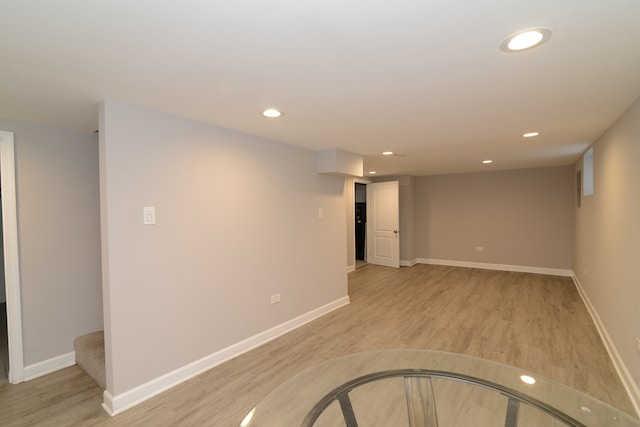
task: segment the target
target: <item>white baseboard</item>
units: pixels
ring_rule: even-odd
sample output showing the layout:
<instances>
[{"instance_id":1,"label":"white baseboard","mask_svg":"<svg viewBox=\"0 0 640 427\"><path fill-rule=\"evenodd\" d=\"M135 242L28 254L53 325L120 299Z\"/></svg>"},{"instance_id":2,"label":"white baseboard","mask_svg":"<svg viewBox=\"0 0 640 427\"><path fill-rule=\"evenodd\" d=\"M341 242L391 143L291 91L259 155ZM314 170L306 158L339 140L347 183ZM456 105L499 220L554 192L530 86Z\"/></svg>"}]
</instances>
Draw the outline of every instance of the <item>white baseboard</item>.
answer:
<instances>
[{"instance_id":1,"label":"white baseboard","mask_svg":"<svg viewBox=\"0 0 640 427\"><path fill-rule=\"evenodd\" d=\"M75 351L58 356L38 363L30 365L24 367L24 380L28 381L42 376L59 370L73 365L76 363L75 358Z\"/></svg>"},{"instance_id":2,"label":"white baseboard","mask_svg":"<svg viewBox=\"0 0 640 427\"><path fill-rule=\"evenodd\" d=\"M560 276L569 277L573 277L573 271L569 269L560 269L540 267L522 266L499 264L484 263L460 261L418 258L416 263L426 264L463 267L493 270L504 271L520 272L540 274Z\"/></svg>"},{"instance_id":3,"label":"white baseboard","mask_svg":"<svg viewBox=\"0 0 640 427\"><path fill-rule=\"evenodd\" d=\"M114 416L162 392L167 390L233 358L262 345L282 335L330 312L349 304L349 297L346 296L251 337L182 367L125 392L114 396L108 391L104 391L102 407L110 416Z\"/></svg>"},{"instance_id":4,"label":"white baseboard","mask_svg":"<svg viewBox=\"0 0 640 427\"><path fill-rule=\"evenodd\" d=\"M348 273L352 272L356 270L356 266L354 265L351 265L347 266L347 273Z\"/></svg>"},{"instance_id":5,"label":"white baseboard","mask_svg":"<svg viewBox=\"0 0 640 427\"><path fill-rule=\"evenodd\" d=\"M406 266L410 267L415 265L418 263L417 259L414 259L410 260L400 260L400 266Z\"/></svg>"},{"instance_id":6,"label":"white baseboard","mask_svg":"<svg viewBox=\"0 0 640 427\"><path fill-rule=\"evenodd\" d=\"M584 290L578 278L573 273L572 277L579 294L583 301L596 327L608 353L633 405L637 415L640 417L640 390L636 384L626 366L599 316L588 296Z\"/></svg>"}]
</instances>

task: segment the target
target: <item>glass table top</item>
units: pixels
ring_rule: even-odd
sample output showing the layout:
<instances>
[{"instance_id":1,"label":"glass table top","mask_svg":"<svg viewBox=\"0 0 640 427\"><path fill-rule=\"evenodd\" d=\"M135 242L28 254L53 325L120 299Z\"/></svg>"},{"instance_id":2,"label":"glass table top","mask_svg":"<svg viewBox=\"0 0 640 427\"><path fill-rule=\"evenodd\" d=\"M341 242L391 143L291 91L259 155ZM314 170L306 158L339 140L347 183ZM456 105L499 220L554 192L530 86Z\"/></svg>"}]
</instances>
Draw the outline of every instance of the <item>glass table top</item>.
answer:
<instances>
[{"instance_id":1,"label":"glass table top","mask_svg":"<svg viewBox=\"0 0 640 427\"><path fill-rule=\"evenodd\" d=\"M300 372L276 388L257 404L239 425L243 427L336 427L407 426L411 427L478 426L603 426L640 427L639 420L589 396L561 384L520 369L484 359L452 353L422 350L385 350L353 354L330 360Z\"/></svg>"}]
</instances>

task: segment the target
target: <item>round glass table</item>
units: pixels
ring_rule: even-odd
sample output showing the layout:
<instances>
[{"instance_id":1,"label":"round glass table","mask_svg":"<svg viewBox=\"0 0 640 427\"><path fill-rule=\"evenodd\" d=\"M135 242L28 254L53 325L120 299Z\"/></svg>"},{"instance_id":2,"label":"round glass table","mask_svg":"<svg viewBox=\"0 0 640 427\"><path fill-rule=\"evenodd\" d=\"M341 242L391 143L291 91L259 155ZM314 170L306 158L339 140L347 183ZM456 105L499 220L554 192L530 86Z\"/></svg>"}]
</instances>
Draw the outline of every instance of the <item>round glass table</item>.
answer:
<instances>
[{"instance_id":1,"label":"round glass table","mask_svg":"<svg viewBox=\"0 0 640 427\"><path fill-rule=\"evenodd\" d=\"M241 422L240 427L357 427L385 426L403 427L488 426L601 426L640 427L639 420L589 396L558 383L507 365L474 357L451 353L421 350L386 350L353 354L330 360L300 372L276 388L257 404Z\"/></svg>"}]
</instances>

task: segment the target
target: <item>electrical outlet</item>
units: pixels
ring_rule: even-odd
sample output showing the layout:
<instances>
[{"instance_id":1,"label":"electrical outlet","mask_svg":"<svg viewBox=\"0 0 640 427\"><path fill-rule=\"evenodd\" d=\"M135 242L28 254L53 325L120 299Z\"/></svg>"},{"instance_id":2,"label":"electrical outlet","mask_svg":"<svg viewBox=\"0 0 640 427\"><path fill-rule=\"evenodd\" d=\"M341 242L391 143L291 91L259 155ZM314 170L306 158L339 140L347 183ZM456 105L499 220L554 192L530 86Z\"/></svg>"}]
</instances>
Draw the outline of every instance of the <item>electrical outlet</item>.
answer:
<instances>
[{"instance_id":1,"label":"electrical outlet","mask_svg":"<svg viewBox=\"0 0 640 427\"><path fill-rule=\"evenodd\" d=\"M276 294L271 296L271 304L276 304L280 302L280 294Z\"/></svg>"},{"instance_id":2,"label":"electrical outlet","mask_svg":"<svg viewBox=\"0 0 640 427\"><path fill-rule=\"evenodd\" d=\"M476 246L476 251L480 252L484 251L484 247L482 246Z\"/></svg>"}]
</instances>

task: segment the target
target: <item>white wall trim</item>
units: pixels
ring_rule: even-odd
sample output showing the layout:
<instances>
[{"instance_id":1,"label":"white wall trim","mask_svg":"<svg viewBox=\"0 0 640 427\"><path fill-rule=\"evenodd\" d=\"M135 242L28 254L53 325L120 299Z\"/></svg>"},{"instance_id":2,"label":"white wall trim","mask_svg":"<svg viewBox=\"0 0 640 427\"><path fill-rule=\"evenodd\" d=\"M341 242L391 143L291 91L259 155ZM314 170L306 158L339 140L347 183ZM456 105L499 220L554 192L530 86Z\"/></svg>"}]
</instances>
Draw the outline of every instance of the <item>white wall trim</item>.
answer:
<instances>
[{"instance_id":1,"label":"white wall trim","mask_svg":"<svg viewBox=\"0 0 640 427\"><path fill-rule=\"evenodd\" d=\"M264 344L311 321L348 304L350 297L346 296L281 324L202 358L123 393L113 395L106 390L103 395L103 408L111 417L119 414L152 397L229 360Z\"/></svg>"},{"instance_id":2,"label":"white wall trim","mask_svg":"<svg viewBox=\"0 0 640 427\"><path fill-rule=\"evenodd\" d=\"M574 273L572 277L579 294L583 301L596 327L601 338L627 393L629 396L638 417L640 417L640 390L633 379L624 362L617 350L603 323L576 275Z\"/></svg>"},{"instance_id":3,"label":"white wall trim","mask_svg":"<svg viewBox=\"0 0 640 427\"><path fill-rule=\"evenodd\" d=\"M347 273L350 273L356 270L356 266L354 265L348 265L347 268Z\"/></svg>"},{"instance_id":4,"label":"white wall trim","mask_svg":"<svg viewBox=\"0 0 640 427\"><path fill-rule=\"evenodd\" d=\"M31 365L26 366L24 369L24 380L28 381L76 364L75 355L75 351L65 354Z\"/></svg>"},{"instance_id":5,"label":"white wall trim","mask_svg":"<svg viewBox=\"0 0 640 427\"><path fill-rule=\"evenodd\" d=\"M426 264L463 267L493 270L519 272L531 273L569 277L573 277L573 271L568 269L560 269L540 267L523 266L499 264L483 263L460 261L419 258L416 261L421 264Z\"/></svg>"},{"instance_id":6,"label":"white wall trim","mask_svg":"<svg viewBox=\"0 0 640 427\"><path fill-rule=\"evenodd\" d=\"M19 255L15 168L14 134L12 132L0 131L0 175L2 194L1 208L2 212L2 231L4 239L4 255L6 296L9 361L9 368L8 379L10 383L15 384L24 381L25 374L23 350L23 334L22 323Z\"/></svg>"},{"instance_id":7,"label":"white wall trim","mask_svg":"<svg viewBox=\"0 0 640 427\"><path fill-rule=\"evenodd\" d=\"M400 260L400 266L410 267L415 265L418 263L417 259L412 259L414 260Z\"/></svg>"}]
</instances>

